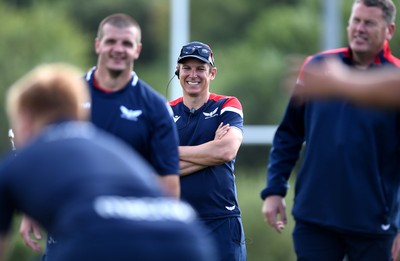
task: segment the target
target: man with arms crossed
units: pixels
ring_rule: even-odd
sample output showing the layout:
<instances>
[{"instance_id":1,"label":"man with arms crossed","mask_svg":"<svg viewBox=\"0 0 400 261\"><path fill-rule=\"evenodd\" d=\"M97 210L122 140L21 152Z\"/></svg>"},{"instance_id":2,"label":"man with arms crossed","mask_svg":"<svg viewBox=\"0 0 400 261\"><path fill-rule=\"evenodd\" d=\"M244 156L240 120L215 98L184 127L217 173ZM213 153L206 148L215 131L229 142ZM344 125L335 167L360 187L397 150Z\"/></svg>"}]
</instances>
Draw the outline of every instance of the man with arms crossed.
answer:
<instances>
[{"instance_id":1,"label":"man with arms crossed","mask_svg":"<svg viewBox=\"0 0 400 261\"><path fill-rule=\"evenodd\" d=\"M181 175L181 197L195 208L199 216L200 221L205 224L217 245L219 253L218 261L242 261L246 260L245 238L241 220L241 215L237 200L234 171L235 158L242 141L243 115L241 104L236 97L218 95L210 92L210 82L215 78L217 70L214 61L213 54L209 46L200 42L191 42L182 47L178 60L176 75L178 76L184 96L170 102L179 134L180 142L179 150Z\"/></svg>"}]
</instances>

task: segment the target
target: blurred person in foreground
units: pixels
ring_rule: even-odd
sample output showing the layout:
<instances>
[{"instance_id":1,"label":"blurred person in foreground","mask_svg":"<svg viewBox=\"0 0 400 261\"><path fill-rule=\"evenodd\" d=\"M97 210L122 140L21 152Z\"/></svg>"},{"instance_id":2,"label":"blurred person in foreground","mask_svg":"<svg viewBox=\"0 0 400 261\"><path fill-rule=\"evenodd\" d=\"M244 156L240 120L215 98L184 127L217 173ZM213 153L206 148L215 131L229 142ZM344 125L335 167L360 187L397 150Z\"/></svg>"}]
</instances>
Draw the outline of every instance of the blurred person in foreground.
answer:
<instances>
[{"instance_id":1,"label":"blurred person in foreground","mask_svg":"<svg viewBox=\"0 0 400 261\"><path fill-rule=\"evenodd\" d=\"M142 49L141 36L141 29L138 23L131 17L122 13L117 13L105 17L100 23L94 45L95 51L98 56L97 65L90 70L85 76L90 91L91 101L85 104L91 111L90 119L94 124L124 141L144 158L153 168L158 175L158 179L169 196L179 198L180 191L179 180L179 174L178 137L176 127L172 118L172 111L166 100L146 83L138 77L134 70L134 63L139 57ZM35 251L40 251L37 242L41 237L39 229L35 226L34 221L25 216L20 227L20 232L25 243ZM51 251L61 242L53 232L48 237L44 261L51 261Z\"/></svg>"},{"instance_id":2,"label":"blurred person in foreground","mask_svg":"<svg viewBox=\"0 0 400 261\"><path fill-rule=\"evenodd\" d=\"M85 121L88 117L88 111L82 106L88 99L87 89L79 71L74 67L64 64L40 65L10 87L7 97L7 113L13 129L18 153L4 160L0 166L0 255L4 256L6 245L6 233L10 230L13 214L17 211L22 211L37 221L45 230L54 232L62 242L52 253L52 259L59 261L67 261L94 260L99 261L164 260L177 261L198 260L204 261L213 260L213 251L200 226L194 222L195 212L190 206L171 197L166 197L156 179L154 172L141 156L130 149L125 143Z\"/></svg>"},{"instance_id":3,"label":"blurred person in foreground","mask_svg":"<svg viewBox=\"0 0 400 261\"><path fill-rule=\"evenodd\" d=\"M262 209L266 222L280 233L287 222L284 198L288 188L288 180L299 157L303 144L305 148L304 160L296 177L294 206L292 212L296 222L293 234L294 246L298 260L307 260L342 261L345 255L350 261L359 260L400 260L400 238L397 233L399 227L398 216L398 191L400 183L400 111L367 107L351 102L347 99L339 98L329 100L311 99L299 103L297 95L290 102L274 137L267 174L267 187L260 193L264 203ZM393 37L396 8L391 0L355 0L347 27L349 47L323 52L310 57L305 61L304 70L309 66L320 66L325 59L334 57L347 66L360 71L372 71L385 67L397 68L400 63L390 52L388 41ZM303 75L300 71L298 85L302 85Z\"/></svg>"},{"instance_id":4,"label":"blurred person in foreground","mask_svg":"<svg viewBox=\"0 0 400 261\"><path fill-rule=\"evenodd\" d=\"M210 82L215 79L217 71L214 60L212 51L208 45L200 42L192 42L182 46L177 62L176 73L183 91L183 96L170 102L178 130L180 142L179 146L181 182L181 198L193 206L199 215L199 219L206 227L216 243L219 254L218 261L246 261L246 254L245 237L241 218L241 214L237 199L234 170L234 162L243 137L243 113L241 104L236 97L210 93Z\"/></svg>"}]
</instances>

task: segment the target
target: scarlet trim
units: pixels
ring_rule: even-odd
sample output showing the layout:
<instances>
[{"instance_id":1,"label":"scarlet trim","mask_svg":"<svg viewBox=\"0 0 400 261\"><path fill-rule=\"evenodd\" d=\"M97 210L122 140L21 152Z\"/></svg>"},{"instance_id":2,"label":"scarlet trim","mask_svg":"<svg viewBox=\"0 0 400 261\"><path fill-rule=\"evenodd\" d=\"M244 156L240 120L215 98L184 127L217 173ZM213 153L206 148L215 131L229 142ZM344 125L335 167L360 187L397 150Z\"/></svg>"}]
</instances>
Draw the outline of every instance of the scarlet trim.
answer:
<instances>
[{"instance_id":1,"label":"scarlet trim","mask_svg":"<svg viewBox=\"0 0 400 261\"><path fill-rule=\"evenodd\" d=\"M397 67L400 67L400 59L399 59L392 54L388 41L385 41L383 51L383 57L389 61L391 63Z\"/></svg>"},{"instance_id":2,"label":"scarlet trim","mask_svg":"<svg viewBox=\"0 0 400 261\"><path fill-rule=\"evenodd\" d=\"M345 56L343 57L351 57L351 53L350 48L346 47L342 47L342 48L333 49L331 50L323 51L317 54L317 55L320 54L337 54L341 53ZM315 56L314 54L313 56Z\"/></svg>"},{"instance_id":3,"label":"scarlet trim","mask_svg":"<svg viewBox=\"0 0 400 261\"><path fill-rule=\"evenodd\" d=\"M102 91L106 93L112 93L112 91L103 87L101 87L96 79L94 72L93 75L93 86L99 90Z\"/></svg>"},{"instance_id":4,"label":"scarlet trim","mask_svg":"<svg viewBox=\"0 0 400 261\"><path fill-rule=\"evenodd\" d=\"M396 67L400 67L400 59L394 56L391 51L388 41L385 41L382 51L376 56L374 60L374 64L382 64L383 60L381 59L383 59L396 66ZM309 60L318 55L325 54L343 54L344 57L351 58L351 49L348 47L342 47L344 48L340 48L324 51L311 56L307 57L302 65L298 76L298 80L302 80L304 76L304 67L309 61Z\"/></svg>"},{"instance_id":5,"label":"scarlet trim","mask_svg":"<svg viewBox=\"0 0 400 261\"><path fill-rule=\"evenodd\" d=\"M300 69L298 77L298 80L302 80L304 76L304 68L307 63L314 57L318 55L325 54L343 54L343 56L347 58L351 57L351 55L350 48L346 47L342 47L342 48L333 49L320 52L314 55L308 56L303 63Z\"/></svg>"},{"instance_id":6,"label":"scarlet trim","mask_svg":"<svg viewBox=\"0 0 400 261\"><path fill-rule=\"evenodd\" d=\"M180 97L176 99L169 102L170 107L171 106L174 106L182 102L183 101L183 97Z\"/></svg>"}]
</instances>

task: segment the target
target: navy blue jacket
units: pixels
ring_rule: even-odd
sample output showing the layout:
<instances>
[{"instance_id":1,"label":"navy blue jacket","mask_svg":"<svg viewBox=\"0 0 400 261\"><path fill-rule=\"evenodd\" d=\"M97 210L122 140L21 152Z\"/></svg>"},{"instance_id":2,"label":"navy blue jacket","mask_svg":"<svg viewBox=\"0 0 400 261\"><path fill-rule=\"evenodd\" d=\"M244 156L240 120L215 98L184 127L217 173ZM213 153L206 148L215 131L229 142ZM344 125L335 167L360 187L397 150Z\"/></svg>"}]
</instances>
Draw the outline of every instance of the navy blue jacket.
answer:
<instances>
[{"instance_id":1,"label":"navy blue jacket","mask_svg":"<svg viewBox=\"0 0 400 261\"><path fill-rule=\"evenodd\" d=\"M89 85L91 96L91 121L97 126L122 139L146 159L159 175L174 174L179 174L178 137L176 127L172 118L172 112L166 100L138 77L133 71L132 78L123 89L113 92L106 92L96 85L94 74L95 67L87 73L85 78Z\"/></svg>"},{"instance_id":2,"label":"navy blue jacket","mask_svg":"<svg viewBox=\"0 0 400 261\"><path fill-rule=\"evenodd\" d=\"M397 231L398 195L400 172L400 111L366 107L354 104L344 99L324 100L313 100L300 105L292 99L278 128L273 141L267 175L267 187L260 193L263 199L270 195L278 195L285 196L288 188L288 180L304 145L304 159L296 178L294 206L292 212L296 220L320 225L343 231L373 234L391 234ZM346 47L314 55L307 62L317 62L329 56L336 56L345 64L352 66L351 50ZM400 61L391 54L389 47L386 45L376 58L369 70L383 66L400 66Z\"/></svg>"},{"instance_id":3,"label":"navy blue jacket","mask_svg":"<svg viewBox=\"0 0 400 261\"><path fill-rule=\"evenodd\" d=\"M30 144L19 150L17 156L4 161L0 166L0 234L7 232L10 228L13 214L17 209L38 221L47 231L52 231L62 243L53 250L52 256L58 261L111 260L127 261L136 260L151 261L155 260L184 261L190 260L203 261L213 260L213 249L201 227L195 221L195 212L191 207L177 200L164 198L153 171L138 154L133 151L124 143L112 136L97 130L90 123L66 122L50 126Z\"/></svg>"}]
</instances>

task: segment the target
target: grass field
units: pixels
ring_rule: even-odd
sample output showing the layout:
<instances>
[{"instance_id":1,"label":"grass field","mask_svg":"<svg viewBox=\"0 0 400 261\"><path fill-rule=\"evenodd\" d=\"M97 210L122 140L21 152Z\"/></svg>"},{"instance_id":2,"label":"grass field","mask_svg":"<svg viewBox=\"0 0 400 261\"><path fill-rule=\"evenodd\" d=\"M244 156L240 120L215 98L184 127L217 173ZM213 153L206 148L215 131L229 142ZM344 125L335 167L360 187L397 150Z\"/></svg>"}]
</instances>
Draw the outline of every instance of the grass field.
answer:
<instances>
[{"instance_id":1,"label":"grass field","mask_svg":"<svg viewBox=\"0 0 400 261\"><path fill-rule=\"evenodd\" d=\"M248 176L248 174L244 176L237 175L236 179L237 183L238 197L240 207L242 211L242 217L247 241L246 245L247 247L248 261L292 261L296 260L294 253L291 236L294 223L290 213L292 205L291 203L292 195L291 190L286 199L287 206L288 224L283 232L279 234L263 221L264 219L261 210L263 202L259 196L260 191L265 187L265 170L263 170L257 175Z\"/></svg>"}]
</instances>

